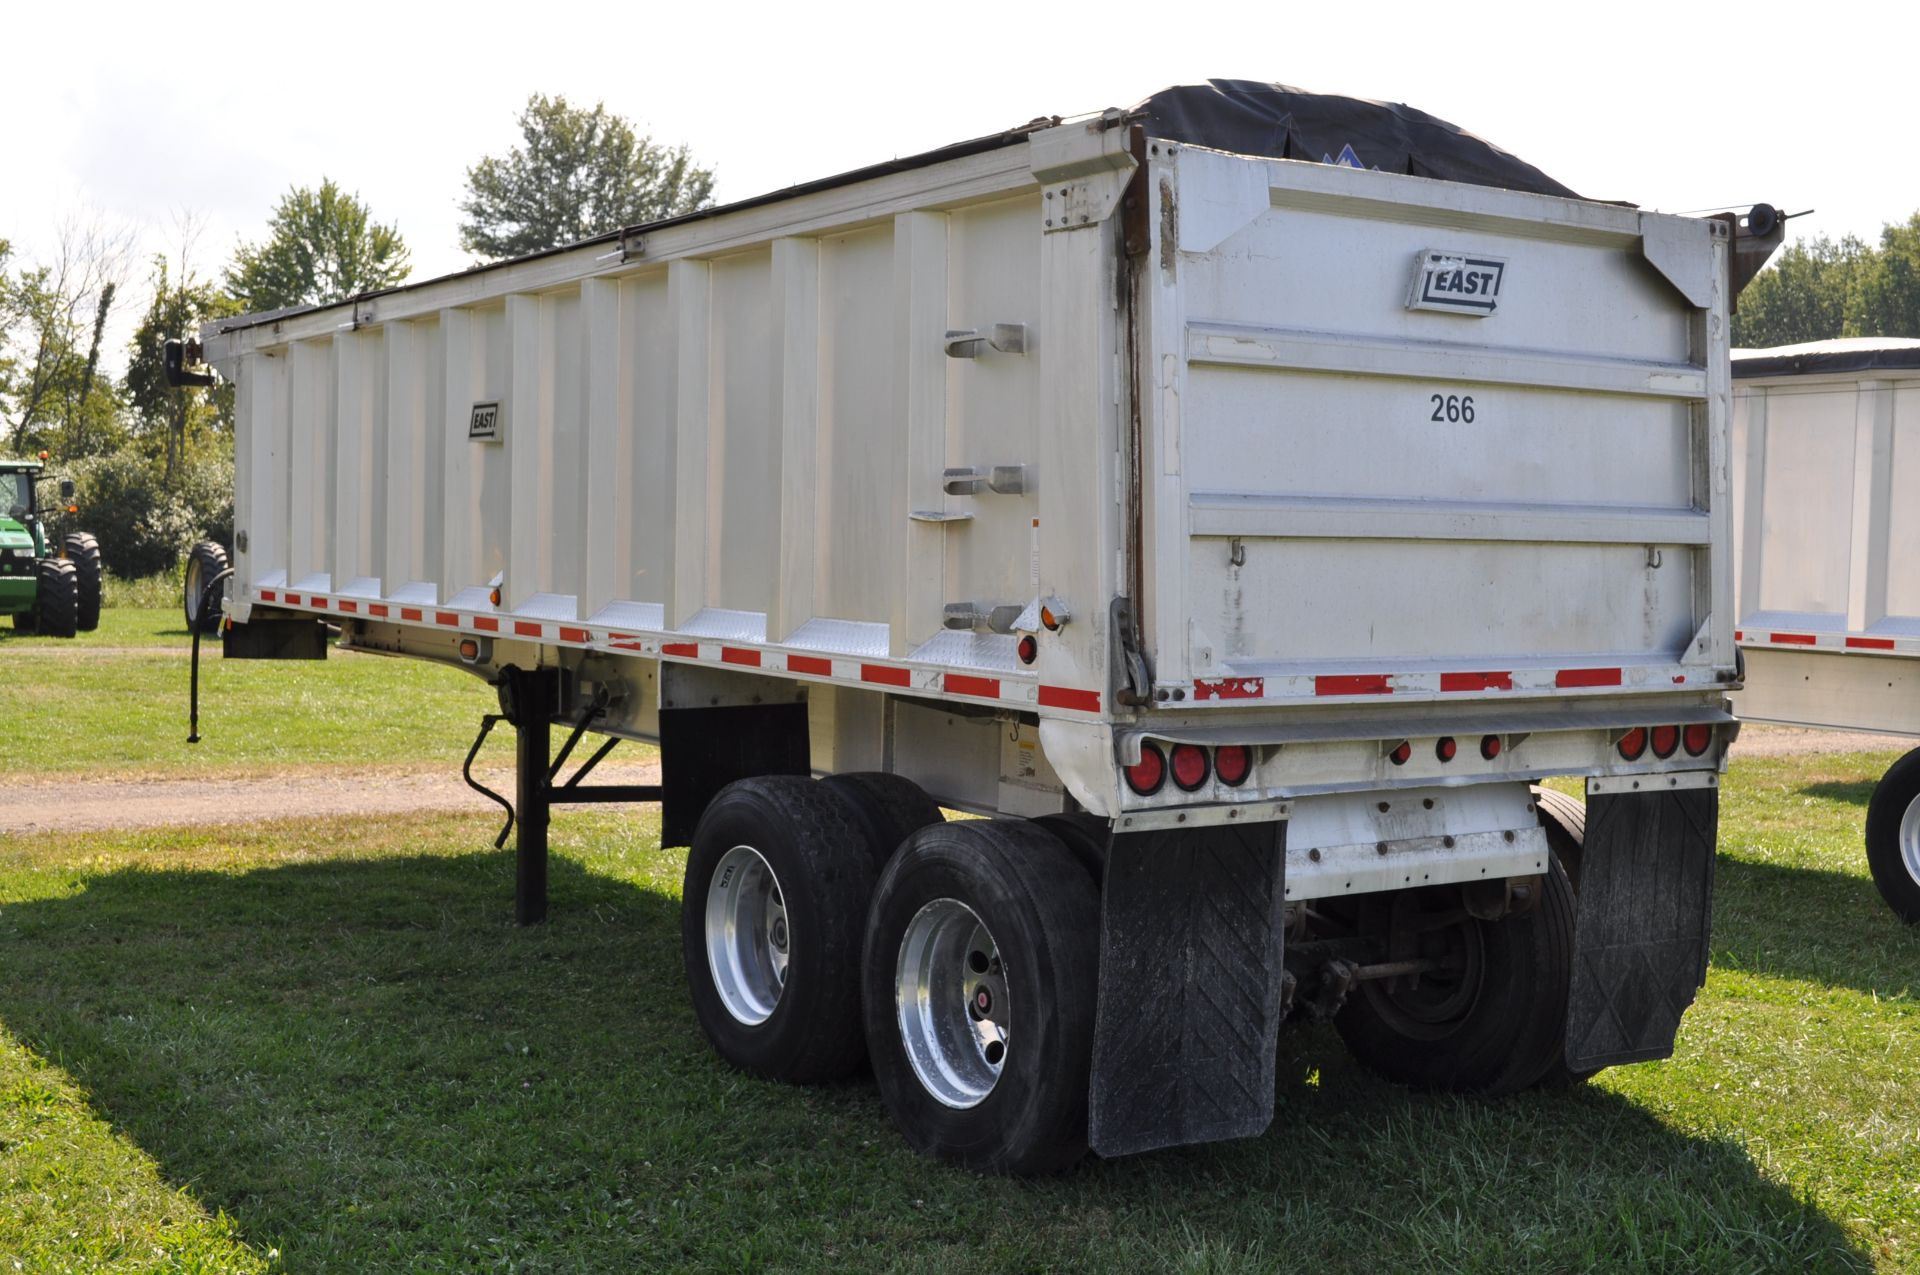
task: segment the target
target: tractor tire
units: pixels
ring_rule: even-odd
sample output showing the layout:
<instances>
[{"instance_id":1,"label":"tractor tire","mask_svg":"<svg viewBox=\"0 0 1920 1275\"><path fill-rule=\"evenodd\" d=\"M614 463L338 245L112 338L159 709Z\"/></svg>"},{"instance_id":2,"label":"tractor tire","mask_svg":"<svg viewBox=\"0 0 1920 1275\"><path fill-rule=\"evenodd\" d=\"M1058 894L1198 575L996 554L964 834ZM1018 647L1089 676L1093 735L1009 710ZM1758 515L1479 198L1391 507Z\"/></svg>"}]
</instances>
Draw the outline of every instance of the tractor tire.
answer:
<instances>
[{"instance_id":1,"label":"tractor tire","mask_svg":"<svg viewBox=\"0 0 1920 1275\"><path fill-rule=\"evenodd\" d=\"M944 817L938 804L916 783L897 775L880 772L854 772L832 775L820 781L822 786L845 802L868 829L876 874L880 871L898 848L911 834L924 827L943 822Z\"/></svg>"},{"instance_id":2,"label":"tractor tire","mask_svg":"<svg viewBox=\"0 0 1920 1275\"><path fill-rule=\"evenodd\" d=\"M1354 1059L1383 1077L1414 1088L1491 1096L1510 1094L1537 1084L1563 1053L1574 946L1574 897L1565 872L1550 862L1543 897L1532 910L1488 922L1467 916L1451 924L1426 930L1422 942L1449 949L1460 968L1448 976L1424 975L1412 987L1384 980L1361 983L1349 996L1334 1022Z\"/></svg>"},{"instance_id":3,"label":"tractor tire","mask_svg":"<svg viewBox=\"0 0 1920 1275\"><path fill-rule=\"evenodd\" d=\"M216 591L211 598L205 597L207 584L228 567L229 559L223 547L211 540L195 543L187 556L183 592L183 612L189 634L213 635L218 633L221 618L220 593Z\"/></svg>"},{"instance_id":4,"label":"tractor tire","mask_svg":"<svg viewBox=\"0 0 1920 1275\"><path fill-rule=\"evenodd\" d=\"M1038 824L1016 820L951 821L916 833L895 853L875 888L863 954L864 1010L868 1049L880 1095L895 1124L916 1151L982 1171L1026 1176L1068 1169L1085 1155L1100 938L1100 903L1092 879L1066 846Z\"/></svg>"},{"instance_id":5,"label":"tractor tire","mask_svg":"<svg viewBox=\"0 0 1920 1275\"><path fill-rule=\"evenodd\" d=\"M1866 852L1871 875L1884 901L1905 923L1920 924L1920 749L1913 750L1894 763L1877 784L1870 799L1865 826Z\"/></svg>"},{"instance_id":6,"label":"tractor tire","mask_svg":"<svg viewBox=\"0 0 1920 1275\"><path fill-rule=\"evenodd\" d=\"M819 1084L857 1072L865 1057L859 982L862 933L876 872L866 829L842 799L809 777L768 776L737 781L718 793L698 821L687 858L681 905L684 971L696 1017L720 1058L744 1071L783 1082Z\"/></svg>"},{"instance_id":7,"label":"tractor tire","mask_svg":"<svg viewBox=\"0 0 1920 1275\"><path fill-rule=\"evenodd\" d=\"M91 533L73 532L64 536L64 557L75 566L77 574L78 604L77 627L82 632L97 631L101 610L102 588L102 556L97 540Z\"/></svg>"},{"instance_id":8,"label":"tractor tire","mask_svg":"<svg viewBox=\"0 0 1920 1275\"><path fill-rule=\"evenodd\" d=\"M59 638L73 638L77 634L78 611L78 577L73 563L60 559L41 559L37 565L37 593L35 607L35 626L41 635Z\"/></svg>"}]
</instances>

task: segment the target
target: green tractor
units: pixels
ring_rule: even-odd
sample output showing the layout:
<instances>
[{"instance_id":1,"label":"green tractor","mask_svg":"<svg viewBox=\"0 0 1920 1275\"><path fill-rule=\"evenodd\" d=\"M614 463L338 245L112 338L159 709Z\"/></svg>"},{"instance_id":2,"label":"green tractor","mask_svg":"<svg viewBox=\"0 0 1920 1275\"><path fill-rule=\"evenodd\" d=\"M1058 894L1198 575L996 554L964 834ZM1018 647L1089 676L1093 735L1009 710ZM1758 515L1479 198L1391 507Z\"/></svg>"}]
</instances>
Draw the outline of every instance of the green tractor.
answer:
<instances>
[{"instance_id":1,"label":"green tractor","mask_svg":"<svg viewBox=\"0 0 1920 1275\"><path fill-rule=\"evenodd\" d=\"M40 461L0 460L0 614L12 614L16 629L64 638L97 628L100 614L102 565L99 545L91 533L66 533L56 557L42 513L36 487L43 481L44 455ZM73 482L64 479L59 486L63 503L73 500Z\"/></svg>"}]
</instances>

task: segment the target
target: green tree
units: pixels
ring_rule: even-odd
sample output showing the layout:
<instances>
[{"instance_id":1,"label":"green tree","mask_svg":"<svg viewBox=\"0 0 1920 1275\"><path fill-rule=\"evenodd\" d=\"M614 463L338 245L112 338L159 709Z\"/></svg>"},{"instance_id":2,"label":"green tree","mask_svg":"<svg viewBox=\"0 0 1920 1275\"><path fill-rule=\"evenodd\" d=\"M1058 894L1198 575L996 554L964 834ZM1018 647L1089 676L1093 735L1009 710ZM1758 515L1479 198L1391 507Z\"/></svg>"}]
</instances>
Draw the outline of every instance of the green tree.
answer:
<instances>
[{"instance_id":1,"label":"green tree","mask_svg":"<svg viewBox=\"0 0 1920 1275\"><path fill-rule=\"evenodd\" d=\"M1782 250L1771 267L1757 275L1741 294L1732 329L1733 344L1744 347L1767 347L1830 339L1841 336L1846 329L1848 301L1854 278L1870 251L1858 238L1846 237L1837 244L1823 237L1807 243L1796 243Z\"/></svg>"},{"instance_id":2,"label":"green tree","mask_svg":"<svg viewBox=\"0 0 1920 1275\"><path fill-rule=\"evenodd\" d=\"M500 157L487 157L468 170L468 196L459 206L466 217L460 229L462 247L484 258L497 260L545 250L614 230L695 211L710 205L714 172L694 163L686 147L665 147L636 132L630 122L598 103L590 110L572 107L564 97L534 94L518 118L524 143Z\"/></svg>"},{"instance_id":3,"label":"green tree","mask_svg":"<svg viewBox=\"0 0 1920 1275\"><path fill-rule=\"evenodd\" d=\"M1868 255L1856 273L1849 297L1847 335L1920 338L1920 211L1903 223L1884 226L1879 249Z\"/></svg>"},{"instance_id":4,"label":"green tree","mask_svg":"<svg viewBox=\"0 0 1920 1275\"><path fill-rule=\"evenodd\" d=\"M409 252L395 227L375 222L367 205L325 177L318 188L296 187L280 200L269 222L269 236L258 245L240 245L226 276L226 286L245 311L258 312L334 302L396 285L410 272Z\"/></svg>"},{"instance_id":5,"label":"green tree","mask_svg":"<svg viewBox=\"0 0 1920 1275\"><path fill-rule=\"evenodd\" d=\"M204 321L237 312L237 304L214 287L214 283L195 276L183 253L178 266L161 255L153 263L153 298L131 340L125 383L126 397L137 419L139 431L160 460L162 481L171 486L189 452L207 443L223 425L231 429L231 387L224 385L212 390L173 387L166 382L163 352L166 340L192 335Z\"/></svg>"}]
</instances>

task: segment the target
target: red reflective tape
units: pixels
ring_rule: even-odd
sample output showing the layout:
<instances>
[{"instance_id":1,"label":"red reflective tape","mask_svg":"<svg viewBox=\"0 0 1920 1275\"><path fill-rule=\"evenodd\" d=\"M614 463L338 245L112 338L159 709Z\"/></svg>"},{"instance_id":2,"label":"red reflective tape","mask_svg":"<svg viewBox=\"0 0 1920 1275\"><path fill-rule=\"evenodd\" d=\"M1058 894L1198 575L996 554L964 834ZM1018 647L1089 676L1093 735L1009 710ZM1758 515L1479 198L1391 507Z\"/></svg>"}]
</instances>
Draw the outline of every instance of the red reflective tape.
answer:
<instances>
[{"instance_id":1,"label":"red reflective tape","mask_svg":"<svg viewBox=\"0 0 1920 1275\"><path fill-rule=\"evenodd\" d=\"M560 640L565 642L578 643L585 643L589 641L588 631L583 628L563 626L558 631Z\"/></svg>"},{"instance_id":2,"label":"red reflective tape","mask_svg":"<svg viewBox=\"0 0 1920 1275\"><path fill-rule=\"evenodd\" d=\"M358 613L358 603L350 600L342 600L337 604L339 610L343 612Z\"/></svg>"},{"instance_id":3,"label":"red reflective tape","mask_svg":"<svg viewBox=\"0 0 1920 1275\"><path fill-rule=\"evenodd\" d=\"M1315 695L1320 696L1391 694L1392 690L1388 675L1379 674L1375 675L1324 675L1315 677Z\"/></svg>"},{"instance_id":4,"label":"red reflective tape","mask_svg":"<svg viewBox=\"0 0 1920 1275\"><path fill-rule=\"evenodd\" d=\"M1785 644L1811 646L1816 645L1816 638L1812 635L1774 632L1769 635L1769 640L1775 644Z\"/></svg>"},{"instance_id":5,"label":"red reflective tape","mask_svg":"<svg viewBox=\"0 0 1920 1275\"><path fill-rule=\"evenodd\" d=\"M302 600L300 594L288 593L284 595L284 602L290 605L301 605Z\"/></svg>"},{"instance_id":6,"label":"red reflective tape","mask_svg":"<svg viewBox=\"0 0 1920 1275\"><path fill-rule=\"evenodd\" d=\"M493 632L499 632L499 621L496 617L476 616L473 622L474 627L479 630Z\"/></svg>"},{"instance_id":7,"label":"red reflective tape","mask_svg":"<svg viewBox=\"0 0 1920 1275\"><path fill-rule=\"evenodd\" d=\"M1616 668L1563 669L1558 671L1555 685L1561 688L1582 687L1617 686L1623 683L1622 669Z\"/></svg>"},{"instance_id":8,"label":"red reflective tape","mask_svg":"<svg viewBox=\"0 0 1920 1275\"><path fill-rule=\"evenodd\" d=\"M832 676L831 659L797 654L789 654L787 658L787 667L790 672L820 676Z\"/></svg>"},{"instance_id":9,"label":"red reflective tape","mask_svg":"<svg viewBox=\"0 0 1920 1275\"><path fill-rule=\"evenodd\" d=\"M721 651L721 659L724 663L754 667L761 667L761 655L759 651L737 648L723 647Z\"/></svg>"},{"instance_id":10,"label":"red reflective tape","mask_svg":"<svg viewBox=\"0 0 1920 1275\"><path fill-rule=\"evenodd\" d=\"M1100 697L1099 692L1042 685L1038 689L1038 704L1045 707L1096 713L1100 711Z\"/></svg>"},{"instance_id":11,"label":"red reflective tape","mask_svg":"<svg viewBox=\"0 0 1920 1275\"><path fill-rule=\"evenodd\" d=\"M263 601L270 602L276 601L276 595L274 591L264 589L260 591L260 596Z\"/></svg>"},{"instance_id":12,"label":"red reflective tape","mask_svg":"<svg viewBox=\"0 0 1920 1275\"><path fill-rule=\"evenodd\" d=\"M422 621L424 618L423 613L420 609L403 607L401 613L402 619L408 621Z\"/></svg>"},{"instance_id":13,"label":"red reflective tape","mask_svg":"<svg viewBox=\"0 0 1920 1275\"><path fill-rule=\"evenodd\" d=\"M1260 677L1230 678L1209 681L1195 681L1195 700L1222 699L1256 699L1264 697L1264 679Z\"/></svg>"},{"instance_id":14,"label":"red reflective tape","mask_svg":"<svg viewBox=\"0 0 1920 1275\"><path fill-rule=\"evenodd\" d=\"M516 620L513 627L513 631L516 636L539 638L543 635L543 626L537 622L522 621Z\"/></svg>"},{"instance_id":15,"label":"red reflective tape","mask_svg":"<svg viewBox=\"0 0 1920 1275\"><path fill-rule=\"evenodd\" d=\"M983 698L998 699L1000 695L1000 680L959 673L947 673L944 678L944 688L949 693Z\"/></svg>"},{"instance_id":16,"label":"red reflective tape","mask_svg":"<svg viewBox=\"0 0 1920 1275\"><path fill-rule=\"evenodd\" d=\"M1740 641L1744 640L1744 635L1742 630L1736 629L1734 635L1735 641Z\"/></svg>"},{"instance_id":17,"label":"red reflective tape","mask_svg":"<svg viewBox=\"0 0 1920 1275\"><path fill-rule=\"evenodd\" d=\"M1440 685L1441 692L1466 692L1486 690L1513 690L1511 672L1463 672L1441 674Z\"/></svg>"},{"instance_id":18,"label":"red reflective tape","mask_svg":"<svg viewBox=\"0 0 1920 1275\"><path fill-rule=\"evenodd\" d=\"M435 622L440 625L454 627L458 625L458 616L454 613L441 611L436 613Z\"/></svg>"},{"instance_id":19,"label":"red reflective tape","mask_svg":"<svg viewBox=\"0 0 1920 1275\"><path fill-rule=\"evenodd\" d=\"M861 680L874 683L902 687L908 687L912 684L909 669L897 667L867 664L861 664Z\"/></svg>"},{"instance_id":20,"label":"red reflective tape","mask_svg":"<svg viewBox=\"0 0 1920 1275\"><path fill-rule=\"evenodd\" d=\"M690 658L698 658L698 643L666 643L661 646L662 655Z\"/></svg>"},{"instance_id":21,"label":"red reflective tape","mask_svg":"<svg viewBox=\"0 0 1920 1275\"><path fill-rule=\"evenodd\" d=\"M1895 641L1889 638L1855 637L1850 637L1845 638L1845 644L1848 648L1859 649L1890 650L1895 648Z\"/></svg>"},{"instance_id":22,"label":"red reflective tape","mask_svg":"<svg viewBox=\"0 0 1920 1275\"><path fill-rule=\"evenodd\" d=\"M317 596L310 596L308 599L309 606L316 609L327 609L328 605L327 599Z\"/></svg>"},{"instance_id":23,"label":"red reflective tape","mask_svg":"<svg viewBox=\"0 0 1920 1275\"><path fill-rule=\"evenodd\" d=\"M389 608L386 604L376 603L370 603L368 607L368 611L370 615L381 618L386 618L390 615Z\"/></svg>"}]
</instances>

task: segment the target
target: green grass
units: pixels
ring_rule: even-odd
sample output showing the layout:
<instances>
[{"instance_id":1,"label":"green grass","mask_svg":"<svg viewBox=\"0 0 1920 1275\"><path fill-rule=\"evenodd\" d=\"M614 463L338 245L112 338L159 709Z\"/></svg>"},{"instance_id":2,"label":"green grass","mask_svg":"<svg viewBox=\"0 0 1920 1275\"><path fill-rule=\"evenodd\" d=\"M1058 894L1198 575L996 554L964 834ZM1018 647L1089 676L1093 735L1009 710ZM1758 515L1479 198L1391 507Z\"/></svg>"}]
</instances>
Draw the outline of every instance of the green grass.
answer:
<instances>
[{"instance_id":1,"label":"green grass","mask_svg":"<svg viewBox=\"0 0 1920 1275\"><path fill-rule=\"evenodd\" d=\"M530 930L511 925L512 858L491 850L491 813L302 821L240 828L0 837L0 1271L803 1270L1011 1270L1616 1271L1920 1270L1920 1131L1912 1101L1920 1066L1920 932L1896 924L1867 881L1858 841L1867 795L1894 752L1738 762L1725 786L1711 974L1670 1062L1612 1070L1580 1090L1490 1103L1408 1093L1359 1072L1327 1029L1289 1029L1281 1040L1277 1121L1262 1138L1101 1163L1044 1182L985 1181L912 1155L891 1129L869 1081L799 1091L738 1076L713 1059L685 1002L677 930L681 853L661 850L653 816L573 809L556 818L552 923ZM176 654L51 653L25 640L0 691L0 716L31 725L0 746L0 773L264 771L290 764L456 764L489 692L463 673L360 655L317 666L208 663L207 742L181 744L186 663ZM172 612L109 613L99 648L180 642Z\"/></svg>"},{"instance_id":2,"label":"green grass","mask_svg":"<svg viewBox=\"0 0 1920 1275\"><path fill-rule=\"evenodd\" d=\"M223 661L216 641L202 644L200 744L188 745L189 638L177 611L107 609L97 631L69 641L0 631L0 720L16 726L0 735L0 775L34 773L185 775L235 774L315 766L459 765L484 713L498 710L493 689L464 671L417 661L335 651L324 665L267 661Z\"/></svg>"},{"instance_id":3,"label":"green grass","mask_svg":"<svg viewBox=\"0 0 1920 1275\"><path fill-rule=\"evenodd\" d=\"M420 1270L834 1269L977 1270L1794 1270L1913 1269L1920 1242L1920 1159L1910 1091L1920 1068L1920 935L1895 923L1865 879L1857 846L1864 795L1890 755L1743 762L1726 789L1712 972L1671 1062L1612 1070L1581 1091L1489 1103L1410 1094L1359 1073L1324 1028L1283 1036L1276 1126L1260 1139L1102 1163L1044 1182L984 1181L913 1156L894 1135L868 1082L798 1091L733 1075L708 1053L681 991L677 902L681 855L660 850L651 817L568 811L556 826L552 924L527 931L510 925L511 858L488 850L489 817L440 816L0 842L0 1269L85 1269L106 1253L157 1269Z\"/></svg>"}]
</instances>

